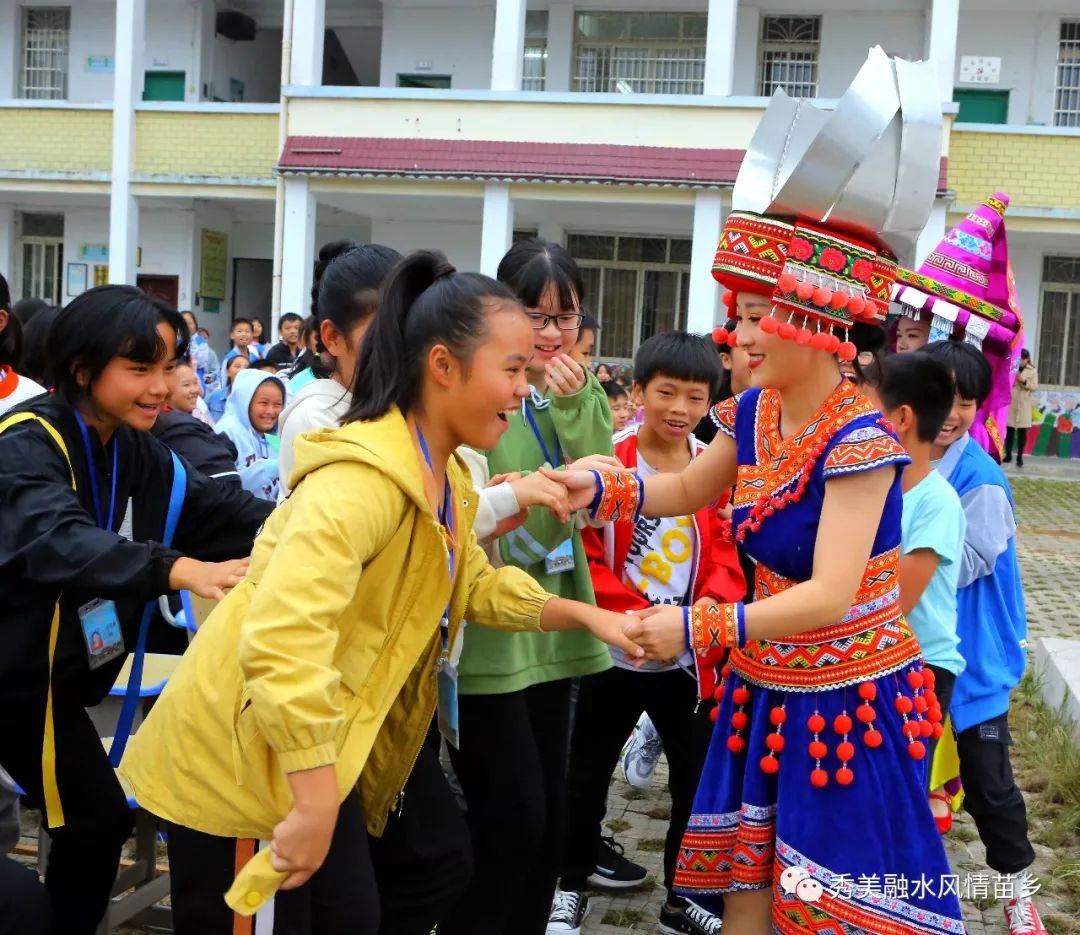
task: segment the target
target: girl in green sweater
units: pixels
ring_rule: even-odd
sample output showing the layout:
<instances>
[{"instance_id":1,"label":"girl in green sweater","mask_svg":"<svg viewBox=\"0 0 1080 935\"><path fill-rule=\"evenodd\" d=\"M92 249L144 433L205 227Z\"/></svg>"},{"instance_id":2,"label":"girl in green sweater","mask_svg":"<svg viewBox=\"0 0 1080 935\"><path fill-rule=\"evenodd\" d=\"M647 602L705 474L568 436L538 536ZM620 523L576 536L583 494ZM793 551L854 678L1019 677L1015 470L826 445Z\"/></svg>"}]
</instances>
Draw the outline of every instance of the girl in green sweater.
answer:
<instances>
[{"instance_id":1,"label":"girl in green sweater","mask_svg":"<svg viewBox=\"0 0 1080 935\"><path fill-rule=\"evenodd\" d=\"M571 679L610 668L610 655L603 644L587 633L498 633L472 627L466 638L460 666L460 750L451 750L451 758L467 800L475 864L471 886L450 919L439 927L441 935L541 935L545 932L555 890L561 843L568 747ZM534 353L527 375L533 391L513 417L498 446L487 453L491 474L527 472L597 454L612 455L612 420L605 394L595 377L570 358L582 316L583 280L578 266L562 246L538 239L517 242L500 263L497 276L523 301L533 327ZM544 508L531 508L526 522L497 542L502 561L523 568L553 595L595 603L581 536L574 520L563 524Z\"/></svg>"}]
</instances>

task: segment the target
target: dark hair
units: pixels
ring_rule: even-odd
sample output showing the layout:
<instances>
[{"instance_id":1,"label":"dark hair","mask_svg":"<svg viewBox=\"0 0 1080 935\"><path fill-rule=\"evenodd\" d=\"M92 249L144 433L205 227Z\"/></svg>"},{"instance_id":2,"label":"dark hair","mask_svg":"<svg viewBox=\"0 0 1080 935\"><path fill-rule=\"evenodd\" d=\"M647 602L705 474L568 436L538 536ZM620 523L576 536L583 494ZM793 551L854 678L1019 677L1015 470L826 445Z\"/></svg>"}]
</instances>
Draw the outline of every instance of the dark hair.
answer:
<instances>
[{"instance_id":1,"label":"dark hair","mask_svg":"<svg viewBox=\"0 0 1080 935\"><path fill-rule=\"evenodd\" d=\"M317 322L330 321L338 331L344 334L352 330L355 325L373 315L379 307L379 291L388 274L401 259L401 254L393 248L379 244L358 245L350 241L341 240L325 244L319 251L311 294L312 298L311 311ZM320 339L319 350L324 351Z\"/></svg>"},{"instance_id":2,"label":"dark hair","mask_svg":"<svg viewBox=\"0 0 1080 935\"><path fill-rule=\"evenodd\" d=\"M176 336L176 355L181 358L187 354L187 326L178 312L164 300L127 285L105 285L90 289L74 299L58 314L49 332L47 354L49 371L59 392L72 401L88 392L76 381L75 370L82 369L89 373L88 387L96 380L111 360L120 357L143 363L155 363L164 359L170 351L157 330L159 324L166 323Z\"/></svg>"},{"instance_id":3,"label":"dark hair","mask_svg":"<svg viewBox=\"0 0 1080 935\"><path fill-rule=\"evenodd\" d=\"M244 317L237 317L232 320L230 327L230 334L239 325L245 324L254 330L252 319Z\"/></svg>"},{"instance_id":4,"label":"dark hair","mask_svg":"<svg viewBox=\"0 0 1080 935\"><path fill-rule=\"evenodd\" d=\"M0 333L0 364L15 368L19 367L22 357L23 334L21 320L12 312L9 287L5 278L0 274L0 309L7 311L7 324Z\"/></svg>"},{"instance_id":5,"label":"dark hair","mask_svg":"<svg viewBox=\"0 0 1080 935\"><path fill-rule=\"evenodd\" d=\"M683 331L670 331L652 336L640 345L634 359L634 379L643 389L656 377L663 376L684 381L705 383L710 399L716 393L723 369L712 342L708 338Z\"/></svg>"},{"instance_id":6,"label":"dark hair","mask_svg":"<svg viewBox=\"0 0 1080 935\"><path fill-rule=\"evenodd\" d=\"M612 381L600 384L609 400L615 400L629 395L627 389L621 385Z\"/></svg>"},{"instance_id":7,"label":"dark hair","mask_svg":"<svg viewBox=\"0 0 1080 935\"><path fill-rule=\"evenodd\" d=\"M287 323L294 321L303 322L303 319L298 313L288 312L280 315L278 322L278 328L279 330Z\"/></svg>"},{"instance_id":8,"label":"dark hair","mask_svg":"<svg viewBox=\"0 0 1080 935\"><path fill-rule=\"evenodd\" d=\"M23 344L21 364L21 371L36 382L47 386L52 384L52 378L49 371L47 351L49 334L52 326L61 309L57 306L47 305L37 311L23 329Z\"/></svg>"},{"instance_id":9,"label":"dark hair","mask_svg":"<svg viewBox=\"0 0 1080 935\"><path fill-rule=\"evenodd\" d=\"M579 335L581 331L590 330L597 333L600 329L600 322L593 316L587 313L583 315L579 328Z\"/></svg>"},{"instance_id":10,"label":"dark hair","mask_svg":"<svg viewBox=\"0 0 1080 935\"><path fill-rule=\"evenodd\" d=\"M27 325L37 312L43 308L48 307L48 303L43 299L39 298L25 298L15 303L10 309L20 321L23 326Z\"/></svg>"},{"instance_id":11,"label":"dark hair","mask_svg":"<svg viewBox=\"0 0 1080 935\"><path fill-rule=\"evenodd\" d=\"M940 431L953 406L955 388L952 374L944 362L923 351L917 351L891 355L877 360L863 370L866 382L873 386L886 409L893 411L902 405L910 406L916 418L918 440L932 443Z\"/></svg>"},{"instance_id":12,"label":"dark hair","mask_svg":"<svg viewBox=\"0 0 1080 935\"><path fill-rule=\"evenodd\" d=\"M194 323L194 327L196 331L199 329L199 325L197 317L193 311L188 309L180 310L181 317L190 315L192 320ZM193 334L188 337L194 337L194 334Z\"/></svg>"},{"instance_id":13,"label":"dark hair","mask_svg":"<svg viewBox=\"0 0 1080 935\"><path fill-rule=\"evenodd\" d=\"M258 369L277 374L278 370L277 366L272 362L264 358L260 358L250 363L250 369Z\"/></svg>"},{"instance_id":14,"label":"dark hair","mask_svg":"<svg viewBox=\"0 0 1080 935\"><path fill-rule=\"evenodd\" d=\"M434 345L443 344L460 360L469 361L475 345L485 331L487 306L492 298L518 304L506 285L478 273L457 273L442 253L431 251L416 251L399 262L391 272L384 287L381 307L362 345L353 390L353 402L342 422L374 420L383 416L395 405L405 414L417 403L420 392L424 354Z\"/></svg>"},{"instance_id":15,"label":"dark hair","mask_svg":"<svg viewBox=\"0 0 1080 935\"><path fill-rule=\"evenodd\" d=\"M1031 360L1031 354L1029 349L1026 348L1022 349L1019 358L1024 359Z\"/></svg>"},{"instance_id":16,"label":"dark hair","mask_svg":"<svg viewBox=\"0 0 1080 935\"><path fill-rule=\"evenodd\" d=\"M855 373L854 381L857 385L867 380L867 370L870 365L863 366L858 359L858 355L864 353L871 353L874 363L881 361L888 339L888 334L884 326L876 322L854 322L848 331L848 340L855 345L857 355L851 363Z\"/></svg>"},{"instance_id":17,"label":"dark hair","mask_svg":"<svg viewBox=\"0 0 1080 935\"><path fill-rule=\"evenodd\" d=\"M955 382L956 393L963 399L975 401L980 407L989 395L992 387L992 368L981 352L972 345L962 342L947 340L940 340L926 345L922 350L944 364L950 371Z\"/></svg>"},{"instance_id":18,"label":"dark hair","mask_svg":"<svg viewBox=\"0 0 1080 935\"><path fill-rule=\"evenodd\" d=\"M574 311L585 298L584 282L580 268L565 248L558 244L539 238L532 238L515 242L499 264L497 271L497 279L509 286L526 307L533 308L538 306L547 287L552 284L556 289L560 308L565 311Z\"/></svg>"}]
</instances>

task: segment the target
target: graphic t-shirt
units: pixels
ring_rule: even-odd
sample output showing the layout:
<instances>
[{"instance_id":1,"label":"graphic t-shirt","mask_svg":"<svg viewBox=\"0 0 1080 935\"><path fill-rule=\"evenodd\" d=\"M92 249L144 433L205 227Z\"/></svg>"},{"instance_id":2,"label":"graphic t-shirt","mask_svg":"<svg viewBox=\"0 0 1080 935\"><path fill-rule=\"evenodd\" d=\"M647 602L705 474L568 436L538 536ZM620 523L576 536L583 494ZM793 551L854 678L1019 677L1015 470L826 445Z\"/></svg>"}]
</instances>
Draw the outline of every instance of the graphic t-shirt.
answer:
<instances>
[{"instance_id":1,"label":"graphic t-shirt","mask_svg":"<svg viewBox=\"0 0 1080 935\"><path fill-rule=\"evenodd\" d=\"M642 594L651 604L681 606L692 602L690 591L698 546L693 517L689 515L663 518L640 517L636 523L623 573L623 583ZM613 662L620 667L642 671L665 671L680 667L693 671L693 658L689 652L684 653L677 665L660 662L646 662L637 667L627 662L623 651L612 651ZM636 471L644 478L657 473L638 451Z\"/></svg>"},{"instance_id":2,"label":"graphic t-shirt","mask_svg":"<svg viewBox=\"0 0 1080 935\"><path fill-rule=\"evenodd\" d=\"M903 495L902 530L902 556L919 549L930 549L939 556L939 564L919 601L907 617L922 648L924 661L959 675L965 668L965 661L958 648L960 641L957 631L957 589L966 528L965 514L959 497L946 479L936 470L932 470L922 481Z\"/></svg>"}]
</instances>

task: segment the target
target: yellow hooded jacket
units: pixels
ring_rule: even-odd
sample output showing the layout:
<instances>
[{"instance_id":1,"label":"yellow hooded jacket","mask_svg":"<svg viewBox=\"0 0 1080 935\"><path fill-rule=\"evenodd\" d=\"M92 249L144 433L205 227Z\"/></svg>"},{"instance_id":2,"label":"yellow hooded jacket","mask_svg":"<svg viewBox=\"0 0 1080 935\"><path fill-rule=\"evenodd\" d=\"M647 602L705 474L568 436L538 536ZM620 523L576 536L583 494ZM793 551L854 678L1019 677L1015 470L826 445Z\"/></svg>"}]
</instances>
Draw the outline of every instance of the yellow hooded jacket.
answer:
<instances>
[{"instance_id":1,"label":"yellow hooded jacket","mask_svg":"<svg viewBox=\"0 0 1080 935\"><path fill-rule=\"evenodd\" d=\"M144 808L174 823L220 837L267 839L292 806L287 773L335 763L341 801L358 782L368 829L379 836L416 760L436 707L436 663L441 651L440 620L449 599L451 646L465 616L474 624L520 630L535 629L549 595L517 568L492 569L472 530L477 498L464 465L454 456L449 467L458 558L451 597L444 533L425 496L419 460L405 420L397 409L380 420L302 435L296 442L291 497L277 508L256 541L247 578L226 597L200 629L166 689L130 743L119 770ZM284 877L269 868L269 850L262 850L241 872L227 898L234 909L249 915L270 898Z\"/></svg>"}]
</instances>

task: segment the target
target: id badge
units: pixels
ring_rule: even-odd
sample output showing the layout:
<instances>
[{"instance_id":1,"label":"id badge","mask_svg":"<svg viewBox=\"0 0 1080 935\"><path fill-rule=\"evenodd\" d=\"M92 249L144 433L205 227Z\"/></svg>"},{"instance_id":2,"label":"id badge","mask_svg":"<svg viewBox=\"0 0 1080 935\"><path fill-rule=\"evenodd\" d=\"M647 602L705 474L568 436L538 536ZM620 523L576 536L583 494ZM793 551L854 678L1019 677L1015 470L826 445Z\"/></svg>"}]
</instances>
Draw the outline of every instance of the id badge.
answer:
<instances>
[{"instance_id":1,"label":"id badge","mask_svg":"<svg viewBox=\"0 0 1080 935\"><path fill-rule=\"evenodd\" d=\"M95 599L79 608L78 613L88 657L89 669L94 670L119 656L124 655L125 647L115 604L110 600Z\"/></svg>"},{"instance_id":2,"label":"id badge","mask_svg":"<svg viewBox=\"0 0 1080 935\"><path fill-rule=\"evenodd\" d=\"M459 749L458 670L448 659L444 658L439 661L437 672L438 706L437 720L440 733L445 740L456 749Z\"/></svg>"},{"instance_id":3,"label":"id badge","mask_svg":"<svg viewBox=\"0 0 1080 935\"><path fill-rule=\"evenodd\" d=\"M575 561L573 551L573 538L568 538L549 554L545 560L547 574L558 574L575 570Z\"/></svg>"}]
</instances>

